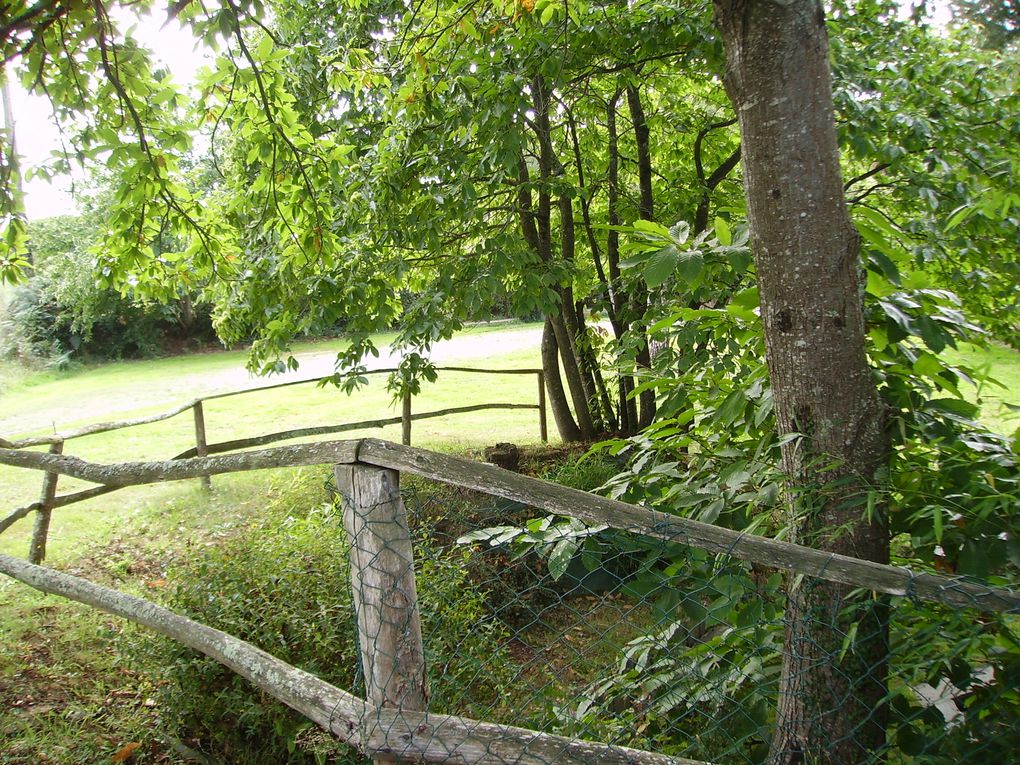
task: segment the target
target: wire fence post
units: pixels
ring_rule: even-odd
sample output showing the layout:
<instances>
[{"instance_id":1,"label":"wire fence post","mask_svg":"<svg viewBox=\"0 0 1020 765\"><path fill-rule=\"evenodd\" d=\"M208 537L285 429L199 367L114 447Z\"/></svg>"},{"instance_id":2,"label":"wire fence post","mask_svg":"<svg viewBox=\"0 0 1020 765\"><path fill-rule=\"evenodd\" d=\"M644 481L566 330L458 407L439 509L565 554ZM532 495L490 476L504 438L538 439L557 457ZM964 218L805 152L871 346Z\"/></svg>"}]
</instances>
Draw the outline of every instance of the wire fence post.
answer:
<instances>
[{"instance_id":1,"label":"wire fence post","mask_svg":"<svg viewBox=\"0 0 1020 765\"><path fill-rule=\"evenodd\" d=\"M400 472L355 463L335 465L336 482L343 500L343 521L350 545L351 581L367 701L379 708L387 707L413 711L425 711L429 699L411 540L406 513L399 491ZM392 762L392 758L378 758L375 763ZM366 721L370 729L375 721L370 719Z\"/></svg>"},{"instance_id":2,"label":"wire fence post","mask_svg":"<svg viewBox=\"0 0 1020 765\"><path fill-rule=\"evenodd\" d=\"M548 443L548 434L546 406L545 375L543 371L537 371L538 391L538 403L539 413L540 435L543 443Z\"/></svg>"},{"instance_id":3,"label":"wire fence post","mask_svg":"<svg viewBox=\"0 0 1020 765\"><path fill-rule=\"evenodd\" d=\"M201 400L196 400L193 406L196 447L196 456L201 458L208 456L206 433L203 404ZM211 479L209 475L204 475L200 477L202 488L207 491L211 491Z\"/></svg>"},{"instance_id":4,"label":"wire fence post","mask_svg":"<svg viewBox=\"0 0 1020 765\"><path fill-rule=\"evenodd\" d=\"M48 535L52 511L57 488L58 474L54 472L45 472L40 499L40 506L36 513L34 528L29 553L29 562L36 564L40 563L45 559ZM64 441L58 441L50 445L49 453L57 455L63 453Z\"/></svg>"},{"instance_id":5,"label":"wire fence post","mask_svg":"<svg viewBox=\"0 0 1020 765\"><path fill-rule=\"evenodd\" d=\"M401 419L402 429L402 445L411 445L411 392L405 387L402 396L402 415Z\"/></svg>"}]
</instances>

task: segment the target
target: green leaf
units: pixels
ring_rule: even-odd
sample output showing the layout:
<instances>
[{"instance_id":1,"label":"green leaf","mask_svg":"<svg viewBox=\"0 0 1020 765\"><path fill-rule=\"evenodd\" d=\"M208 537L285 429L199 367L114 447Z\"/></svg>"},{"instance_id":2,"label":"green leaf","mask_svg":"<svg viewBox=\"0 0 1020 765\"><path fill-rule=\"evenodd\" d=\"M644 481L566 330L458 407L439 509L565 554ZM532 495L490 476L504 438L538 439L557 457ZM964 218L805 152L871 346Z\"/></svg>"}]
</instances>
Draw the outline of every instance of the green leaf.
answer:
<instances>
[{"instance_id":1,"label":"green leaf","mask_svg":"<svg viewBox=\"0 0 1020 765\"><path fill-rule=\"evenodd\" d=\"M689 223L685 221L678 221L673 227L667 230L667 235L675 241L679 245L686 243L690 236L691 227Z\"/></svg>"},{"instance_id":2,"label":"green leaf","mask_svg":"<svg viewBox=\"0 0 1020 765\"><path fill-rule=\"evenodd\" d=\"M945 226L944 231L948 233L957 227L978 210L978 208L970 205L962 205L953 212L948 219Z\"/></svg>"},{"instance_id":3,"label":"green leaf","mask_svg":"<svg viewBox=\"0 0 1020 765\"><path fill-rule=\"evenodd\" d=\"M732 234L726 221L722 218L716 217L714 222L716 237L722 246L730 246L732 242Z\"/></svg>"},{"instance_id":4,"label":"green leaf","mask_svg":"<svg viewBox=\"0 0 1020 765\"><path fill-rule=\"evenodd\" d=\"M738 417L742 415L747 402L747 400L744 390L738 388L730 393L716 411L712 419L720 425L725 426L732 424Z\"/></svg>"},{"instance_id":5,"label":"green leaf","mask_svg":"<svg viewBox=\"0 0 1020 765\"><path fill-rule=\"evenodd\" d=\"M913 371L918 374L931 377L945 371L945 366L939 361L937 357L930 353L922 352L913 365Z\"/></svg>"},{"instance_id":6,"label":"green leaf","mask_svg":"<svg viewBox=\"0 0 1020 765\"><path fill-rule=\"evenodd\" d=\"M916 324L921 336L927 347L936 353L938 353L945 349L947 342L947 335L940 325L928 316L922 315L917 318Z\"/></svg>"},{"instance_id":7,"label":"green leaf","mask_svg":"<svg viewBox=\"0 0 1020 765\"><path fill-rule=\"evenodd\" d=\"M754 320L756 317L755 311L760 305L760 301L759 292L757 287L752 287L743 290L735 294L727 305L725 310L730 314L748 321Z\"/></svg>"},{"instance_id":8,"label":"green leaf","mask_svg":"<svg viewBox=\"0 0 1020 765\"><path fill-rule=\"evenodd\" d=\"M851 625L846 634L843 641L839 655L839 661L842 662L847 652L851 649L856 638L860 622L855 620Z\"/></svg>"},{"instance_id":9,"label":"green leaf","mask_svg":"<svg viewBox=\"0 0 1020 765\"><path fill-rule=\"evenodd\" d=\"M941 399L932 399L925 402L924 407L925 409L938 411L947 414L966 419L971 420L978 414L980 410L978 406L962 399L950 398L945 398Z\"/></svg>"},{"instance_id":10,"label":"green leaf","mask_svg":"<svg viewBox=\"0 0 1020 765\"><path fill-rule=\"evenodd\" d=\"M549 568L550 574L554 580L558 580L565 574L570 563L578 547L577 539L571 538L567 538L556 543L553 548L549 558Z\"/></svg>"},{"instance_id":11,"label":"green leaf","mask_svg":"<svg viewBox=\"0 0 1020 765\"><path fill-rule=\"evenodd\" d=\"M704 257L700 251L686 251L680 253L676 264L676 271L679 278L689 289L693 289L700 283L702 274L704 267Z\"/></svg>"},{"instance_id":12,"label":"green leaf","mask_svg":"<svg viewBox=\"0 0 1020 765\"><path fill-rule=\"evenodd\" d=\"M643 276L649 287L655 288L665 283L677 267L678 263L678 255L675 247L671 245L652 254L645 265Z\"/></svg>"},{"instance_id":13,"label":"green leaf","mask_svg":"<svg viewBox=\"0 0 1020 765\"><path fill-rule=\"evenodd\" d=\"M267 33L259 43L256 49L255 55L260 60L265 60L269 57L273 50L273 40Z\"/></svg>"}]
</instances>

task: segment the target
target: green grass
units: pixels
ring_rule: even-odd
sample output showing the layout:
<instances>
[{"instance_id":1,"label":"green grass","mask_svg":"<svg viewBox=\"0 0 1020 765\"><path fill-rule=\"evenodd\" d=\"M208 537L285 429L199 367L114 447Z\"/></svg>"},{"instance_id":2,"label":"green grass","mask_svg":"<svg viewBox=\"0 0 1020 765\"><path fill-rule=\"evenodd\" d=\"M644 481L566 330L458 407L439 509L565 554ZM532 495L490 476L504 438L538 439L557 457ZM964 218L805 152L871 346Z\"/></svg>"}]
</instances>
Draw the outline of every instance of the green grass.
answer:
<instances>
[{"instance_id":1,"label":"green grass","mask_svg":"<svg viewBox=\"0 0 1020 765\"><path fill-rule=\"evenodd\" d=\"M216 375L243 367L244 355L236 351L148 361L115 363L71 373L39 374L4 394L0 402L0 434L7 437L74 428L90 422L137 417L164 411L197 395L233 389L213 387ZM209 443L301 427L393 417L400 414L385 386L386 375L371 375L369 385L350 397L333 387L302 385L214 400L204 406ZM131 517L191 492L197 482L127 489L54 511L49 547L51 559L75 554L82 544L108 537L111 529ZM94 462L111 462L164 459L194 446L194 427L190 410L170 420L71 440L65 446L65 452ZM539 442L538 412L534 410L489 410L413 423L413 444L464 450L500 441ZM426 383L412 405L415 413L478 403L537 403L538 391L534 375L480 375L445 371L435 383ZM493 337L491 354L443 363L486 368L531 368L539 366L538 348L506 354L499 353L500 340L521 329L517 327L475 328L470 333ZM0 466L0 515L37 499L43 476L35 471ZM0 552L25 555L34 519L29 516L0 536ZM339 434L335 438L377 437L400 441L400 425ZM84 482L61 477L58 488L61 494L88 487ZM339 343L298 347L299 353L335 351Z\"/></svg>"},{"instance_id":2,"label":"green grass","mask_svg":"<svg viewBox=\"0 0 1020 765\"><path fill-rule=\"evenodd\" d=\"M1011 436L1020 426L1020 413L1007 408L1006 404L1020 405L1020 351L997 344L993 344L986 348L962 343L957 350L948 349L941 355L952 364L963 364L980 371L984 369L995 382L984 383L978 387L966 385L963 392L973 402L981 406L980 421L990 429L1004 436Z\"/></svg>"},{"instance_id":3,"label":"green grass","mask_svg":"<svg viewBox=\"0 0 1020 765\"><path fill-rule=\"evenodd\" d=\"M125 744L140 744L131 763L184 763L172 754L172 744L153 734L159 729L158 689L159 669L132 665L124 659L125 649L145 638L142 628L61 598L45 595L7 578L0 581L0 743L0 765L22 765L29 762L62 763L108 762ZM294 487L325 476L325 469L308 468L223 476L211 495L190 484L178 484L176 493L163 492L135 505L91 541L80 540L76 550L63 549L56 566L104 585L149 598L163 586L169 569L248 527L263 509L281 497L293 498Z\"/></svg>"}]
</instances>

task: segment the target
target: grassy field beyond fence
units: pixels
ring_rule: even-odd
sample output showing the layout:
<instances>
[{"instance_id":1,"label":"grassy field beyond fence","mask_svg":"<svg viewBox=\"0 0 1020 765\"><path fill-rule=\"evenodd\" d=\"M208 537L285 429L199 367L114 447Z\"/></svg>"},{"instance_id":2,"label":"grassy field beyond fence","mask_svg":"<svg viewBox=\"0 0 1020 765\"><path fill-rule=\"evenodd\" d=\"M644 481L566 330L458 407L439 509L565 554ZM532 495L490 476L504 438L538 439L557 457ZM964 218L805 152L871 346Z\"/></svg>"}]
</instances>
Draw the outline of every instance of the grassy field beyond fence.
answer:
<instances>
[{"instance_id":1,"label":"grassy field beyond fence","mask_svg":"<svg viewBox=\"0 0 1020 765\"><path fill-rule=\"evenodd\" d=\"M244 354L224 352L150 361L109 364L72 373L47 373L26 380L0 397L0 436L9 438L67 430L97 421L120 420L160 413L199 396L275 383L278 378L252 379L243 373ZM291 429L399 416L400 406L386 389L386 375L371 375L367 386L349 396L333 386L299 385L215 400L204 405L209 443ZM193 494L195 481L182 484L126 490L53 511L49 550L51 561L74 553L82 544L104 538L122 519ZM169 420L70 440L64 453L101 463L165 459L194 446L194 425L190 410ZM538 412L531 410L481 411L413 423L414 444L452 449L475 448L501 441L539 442ZM414 401L414 413L479 403L537 403L538 391L534 375L479 375L442 371L436 383L426 383ZM535 328L519 325L498 330L480 329L467 334L479 340L472 352L443 358L442 364L511 369L539 367L538 346L503 354L498 349L530 338ZM0 466L0 515L36 500L40 491L40 476L32 471ZM25 555L34 519L29 515L0 537L0 552ZM311 377L314 370L325 370L324 359L335 353L336 343L299 347L299 357L309 361L299 370L298 377ZM336 435L351 438L368 435L400 441L400 425ZM91 485L63 477L58 485L61 495ZM230 479L242 486L262 479Z\"/></svg>"}]
</instances>

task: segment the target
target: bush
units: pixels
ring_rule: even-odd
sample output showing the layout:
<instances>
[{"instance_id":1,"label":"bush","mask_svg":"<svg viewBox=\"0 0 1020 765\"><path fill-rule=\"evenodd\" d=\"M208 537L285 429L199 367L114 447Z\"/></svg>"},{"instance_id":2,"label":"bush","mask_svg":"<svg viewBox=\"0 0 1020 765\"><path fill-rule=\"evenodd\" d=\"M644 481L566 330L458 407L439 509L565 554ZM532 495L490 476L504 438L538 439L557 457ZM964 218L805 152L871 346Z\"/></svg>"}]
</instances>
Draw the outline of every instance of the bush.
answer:
<instances>
[{"instance_id":1,"label":"bush","mask_svg":"<svg viewBox=\"0 0 1020 765\"><path fill-rule=\"evenodd\" d=\"M37 284L31 281L12 290L5 306L0 309L0 359L15 360L29 367L58 368L68 365L70 354L63 349L54 332L56 318Z\"/></svg>"},{"instance_id":2,"label":"bush","mask_svg":"<svg viewBox=\"0 0 1020 765\"><path fill-rule=\"evenodd\" d=\"M197 288L179 288L175 299L165 305L141 300L134 294L122 294L112 287L102 285L93 250L103 223L102 215L84 216L64 216L32 222L30 230L34 261L31 279L12 291L5 310L0 310L0 358L13 359L34 367L64 366L71 360L143 358L174 351L189 343L203 344L215 341L211 318L211 306L198 297Z\"/></svg>"},{"instance_id":3,"label":"bush","mask_svg":"<svg viewBox=\"0 0 1020 765\"><path fill-rule=\"evenodd\" d=\"M173 573L164 598L166 606L247 641L354 694L363 694L344 533L338 509L328 502L300 518L279 507L271 510L272 517ZM312 729L312 724L215 662L163 638L152 638L139 652L144 665L160 669L161 714L170 736L187 741L231 763L363 763L360 755ZM484 596L467 583L462 549L443 554L418 539L415 550L426 659L430 671L432 711L470 715L497 706L509 681L506 657L501 654L502 634L495 623L485 623Z\"/></svg>"}]
</instances>

